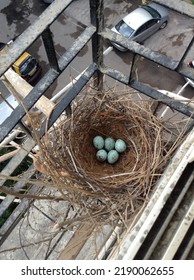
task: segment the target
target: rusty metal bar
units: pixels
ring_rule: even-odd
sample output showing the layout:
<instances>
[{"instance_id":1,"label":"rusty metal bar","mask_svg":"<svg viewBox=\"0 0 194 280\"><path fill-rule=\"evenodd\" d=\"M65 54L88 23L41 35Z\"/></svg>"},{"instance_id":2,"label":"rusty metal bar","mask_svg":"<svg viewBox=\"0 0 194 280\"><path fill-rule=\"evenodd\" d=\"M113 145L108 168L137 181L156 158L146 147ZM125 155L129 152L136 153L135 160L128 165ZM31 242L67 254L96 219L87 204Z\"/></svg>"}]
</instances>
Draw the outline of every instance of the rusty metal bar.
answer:
<instances>
[{"instance_id":1,"label":"rusty metal bar","mask_svg":"<svg viewBox=\"0 0 194 280\"><path fill-rule=\"evenodd\" d=\"M131 87L137 90L154 99L159 100L166 105L173 109L174 109L179 112L194 119L194 109L180 102L176 101L173 99L168 97L168 98L160 92L136 80L133 80L130 84Z\"/></svg>"},{"instance_id":2,"label":"rusty metal bar","mask_svg":"<svg viewBox=\"0 0 194 280\"><path fill-rule=\"evenodd\" d=\"M119 71L115 69L110 68L104 65L104 66L100 68L101 72L106 75L121 82L122 83L128 85L129 81L129 80L128 76L125 75Z\"/></svg>"},{"instance_id":3,"label":"rusty metal bar","mask_svg":"<svg viewBox=\"0 0 194 280\"><path fill-rule=\"evenodd\" d=\"M96 30L97 29L93 26L90 26L86 28L85 29L82 33L75 41L72 45L60 58L58 62L59 64L60 71L63 71L65 67L67 67L72 60L80 51L92 37L94 34Z\"/></svg>"},{"instance_id":4,"label":"rusty metal bar","mask_svg":"<svg viewBox=\"0 0 194 280\"><path fill-rule=\"evenodd\" d=\"M69 106L74 98L78 95L81 90L88 82L95 73L96 70L97 72L97 65L95 64L91 64L87 69L80 77L75 83L73 87L69 90L60 102L56 106L54 111L52 112L48 122L46 121L43 122L41 130L39 135L40 135L41 138L44 134L47 127L49 129L60 116L64 111L67 108L69 108Z\"/></svg>"},{"instance_id":5,"label":"rusty metal bar","mask_svg":"<svg viewBox=\"0 0 194 280\"><path fill-rule=\"evenodd\" d=\"M26 110L30 110L32 107L49 87L58 77L61 74L54 69L50 69L44 76L37 84L23 101L23 105L25 106ZM59 63L60 71L63 71L69 64L84 46L91 38L94 32L95 32L95 28L91 26L91 27L86 28L76 41L68 51L59 59ZM26 111L24 109L21 105L18 105L17 107L11 114L0 126L0 143L17 124L25 115Z\"/></svg>"},{"instance_id":6,"label":"rusty metal bar","mask_svg":"<svg viewBox=\"0 0 194 280\"><path fill-rule=\"evenodd\" d=\"M54 70L55 69L50 69L45 75L24 99L22 105L18 105L11 114L0 126L0 142L2 141L25 115L27 110L29 111L33 106L36 103L46 90L55 80L59 74L59 73ZM23 107L24 105L25 109Z\"/></svg>"},{"instance_id":7,"label":"rusty metal bar","mask_svg":"<svg viewBox=\"0 0 194 280\"><path fill-rule=\"evenodd\" d=\"M103 31L104 25L103 5L103 0L90 0L90 12L91 24L96 27L96 32L93 36L92 41L92 50L93 62L96 63L98 70L103 64L103 37L98 34ZM101 71L97 70L95 74L94 85L98 90L102 90L103 80L103 75Z\"/></svg>"},{"instance_id":8,"label":"rusty metal bar","mask_svg":"<svg viewBox=\"0 0 194 280\"><path fill-rule=\"evenodd\" d=\"M116 70L106 67L102 67L101 70L103 73L116 80L127 85L148 96L154 99L159 100L166 105L175 110L194 119L194 109L180 102L176 101L173 99L168 97L168 98L163 94L155 89L150 87L146 85L145 84L133 79L132 79L129 84L129 78L122 73Z\"/></svg>"},{"instance_id":9,"label":"rusty metal bar","mask_svg":"<svg viewBox=\"0 0 194 280\"><path fill-rule=\"evenodd\" d=\"M159 65L163 66L168 69L175 71L182 75L191 79L193 79L194 75L194 69L191 68L184 64L179 65L181 61L176 61L166 56L141 45L136 42L130 40L106 28L101 34L103 37L109 40L117 43L123 46L130 51L154 62L158 64Z\"/></svg>"},{"instance_id":10,"label":"rusty metal bar","mask_svg":"<svg viewBox=\"0 0 194 280\"><path fill-rule=\"evenodd\" d=\"M135 65L137 58L138 60L138 55L135 53L133 53L132 61L131 66L130 72L129 75L129 85L133 79L133 78L135 74Z\"/></svg>"},{"instance_id":11,"label":"rusty metal bar","mask_svg":"<svg viewBox=\"0 0 194 280\"><path fill-rule=\"evenodd\" d=\"M19 36L17 38L10 46L7 51L7 52L0 56L0 76L7 70L28 47L40 36L46 28L50 26L59 15L71 4L72 0L67 0L63 1L59 0L55 0L41 15L37 20L33 23Z\"/></svg>"},{"instance_id":12,"label":"rusty metal bar","mask_svg":"<svg viewBox=\"0 0 194 280\"><path fill-rule=\"evenodd\" d=\"M50 28L46 28L42 34L42 37L44 44L48 59L50 66L58 72L60 71L56 54L52 37L52 32L51 34Z\"/></svg>"},{"instance_id":13,"label":"rusty metal bar","mask_svg":"<svg viewBox=\"0 0 194 280\"><path fill-rule=\"evenodd\" d=\"M141 45L134 41L132 41L125 37L112 31L109 29L105 28L104 31L103 31L99 34L104 37L104 38L117 43L123 46L130 51L131 51L157 63L158 64L163 66L171 70L175 70L177 67L179 62L171 59L166 56Z\"/></svg>"}]
</instances>

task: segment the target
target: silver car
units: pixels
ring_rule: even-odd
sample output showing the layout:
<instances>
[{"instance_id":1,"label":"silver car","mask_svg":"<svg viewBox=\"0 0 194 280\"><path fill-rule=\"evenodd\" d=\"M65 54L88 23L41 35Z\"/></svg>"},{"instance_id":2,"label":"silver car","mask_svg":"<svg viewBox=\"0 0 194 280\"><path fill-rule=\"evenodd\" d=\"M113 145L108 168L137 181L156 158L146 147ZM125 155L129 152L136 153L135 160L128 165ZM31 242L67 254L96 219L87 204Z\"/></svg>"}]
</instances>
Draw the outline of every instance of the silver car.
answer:
<instances>
[{"instance_id":1,"label":"silver car","mask_svg":"<svg viewBox=\"0 0 194 280\"><path fill-rule=\"evenodd\" d=\"M154 3L149 3L151 4L141 6L136 9L130 13L126 16L114 26L111 30L130 39L139 43L143 42L146 39L158 30L166 27L168 20L168 11L162 6L158 4ZM113 42L111 42L113 46L114 46L121 51L126 51L127 49L120 45Z\"/></svg>"}]
</instances>

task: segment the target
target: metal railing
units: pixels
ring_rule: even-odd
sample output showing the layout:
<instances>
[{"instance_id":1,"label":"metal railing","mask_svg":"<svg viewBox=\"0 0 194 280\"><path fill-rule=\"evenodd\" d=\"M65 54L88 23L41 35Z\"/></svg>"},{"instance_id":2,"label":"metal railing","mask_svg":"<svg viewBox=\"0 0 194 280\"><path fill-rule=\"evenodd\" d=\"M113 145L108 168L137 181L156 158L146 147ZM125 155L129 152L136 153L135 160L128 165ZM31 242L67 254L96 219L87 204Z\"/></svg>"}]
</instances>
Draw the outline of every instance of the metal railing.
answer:
<instances>
[{"instance_id":1,"label":"metal railing","mask_svg":"<svg viewBox=\"0 0 194 280\"><path fill-rule=\"evenodd\" d=\"M69 50L63 54L61 58L57 61L54 45L49 27L67 7L71 4L71 0L62 1L56 0L51 6L46 9L36 21L19 36L5 54L0 57L0 75L2 75L27 48L40 36L42 36L50 65L50 69L48 71L23 101L27 110L30 110L37 101L66 68L69 64L76 56L89 40L92 40L92 61L85 73L79 79L76 83L75 87L70 90L66 97L65 96L54 110L50 121L49 126L53 124L60 115L71 103L73 99L87 83L94 76L96 85L99 89L102 85L102 75L107 75L120 82L126 84L152 98L160 100L165 104L186 115L193 117L193 109L186 105L172 99L172 101L160 92L134 79L133 75L135 66L135 60L136 56L143 57L155 63L191 79L194 75L194 69L189 68L183 63L183 59L193 43L194 37L180 60L176 61L161 54L127 39L107 29L104 29L103 10L103 0L98 1L90 0L91 20L91 26L85 28L82 34L77 38L75 42ZM103 39L108 39L121 45L133 53L134 56L130 72L129 77L115 69L110 68L103 64ZM17 124L25 116L25 111L20 104L0 127L0 141L2 141L6 136ZM173 4L173 8L178 11L181 11L180 0ZM184 9L184 13L189 16L193 15L194 11ZM170 6L172 1L168 1ZM163 1L154 1L157 2L165 2Z\"/></svg>"},{"instance_id":2,"label":"metal railing","mask_svg":"<svg viewBox=\"0 0 194 280\"><path fill-rule=\"evenodd\" d=\"M103 75L107 75L116 80L135 89L144 94L154 99L162 101L162 103L194 119L193 108L178 101L171 99L155 89L143 83L136 80L134 76L135 68L135 61L138 56L142 57L191 79L194 77L194 70L184 65L183 60L191 47L194 39L192 39L180 60L176 61L168 57L129 40L104 28L103 11L103 0L90 0L90 5L91 25L87 27L66 52L58 60L56 56L54 44L49 27L70 4L73 0L60 1L62 0L56 0L42 13L38 19L17 38L7 51L7 52L0 57L0 76L4 74L23 52L41 36L42 37L50 65L50 69L47 72L35 86L23 101L26 110L30 110L39 99L65 69L87 43L92 40L92 60L85 71L80 76L75 83L73 87L69 89L67 93L54 108L47 124L47 128L51 127L64 111L70 109L72 100L78 95L83 87L94 77L95 87L100 90L103 85ZM103 39L107 39L123 46L133 53L132 63L129 75L128 77L116 69L108 68L103 61ZM16 126L22 119L26 113L22 105L18 105L12 113L0 126L0 142L2 142L5 138ZM23 149L17 159L11 160L3 170L3 174L7 175L11 175L16 168L36 144L30 137L25 144ZM188 6L180 1L167 0L169 1L156 0L156 2L167 6L192 18L194 17L194 9L188 9ZM21 210L17 217L13 216L4 228L1 234L2 235L1 244L5 241L5 239L13 229L18 220L22 217L23 213L28 207L25 200L20 206ZM1 215L9 204L13 201L9 197L9 201L3 202L0 207L0 213ZM40 136L44 135L46 123L44 121L40 132ZM1 186L5 183L1 181Z\"/></svg>"}]
</instances>

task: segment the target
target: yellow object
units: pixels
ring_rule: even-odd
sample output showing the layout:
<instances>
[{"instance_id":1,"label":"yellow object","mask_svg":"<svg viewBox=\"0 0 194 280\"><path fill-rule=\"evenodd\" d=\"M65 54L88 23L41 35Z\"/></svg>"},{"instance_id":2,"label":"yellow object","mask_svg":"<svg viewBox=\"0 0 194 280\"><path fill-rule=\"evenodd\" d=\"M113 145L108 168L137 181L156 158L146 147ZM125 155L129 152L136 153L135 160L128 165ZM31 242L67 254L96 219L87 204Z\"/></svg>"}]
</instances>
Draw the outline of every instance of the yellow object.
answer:
<instances>
[{"instance_id":1,"label":"yellow object","mask_svg":"<svg viewBox=\"0 0 194 280\"><path fill-rule=\"evenodd\" d=\"M26 52L22 54L15 62L12 66L13 67L15 72L21 76L20 67L20 66L27 58L31 56L29 53Z\"/></svg>"},{"instance_id":2,"label":"yellow object","mask_svg":"<svg viewBox=\"0 0 194 280\"><path fill-rule=\"evenodd\" d=\"M142 0L141 3L142 1L142 5L144 5L148 4L148 0Z\"/></svg>"},{"instance_id":3,"label":"yellow object","mask_svg":"<svg viewBox=\"0 0 194 280\"><path fill-rule=\"evenodd\" d=\"M25 52L14 62L14 64L12 66L14 70L18 75L22 76L22 75L20 71L20 66L28 57L32 57L31 56L29 53ZM0 54L2 54L6 52L9 47L8 45L5 45L1 51L0 50Z\"/></svg>"}]
</instances>

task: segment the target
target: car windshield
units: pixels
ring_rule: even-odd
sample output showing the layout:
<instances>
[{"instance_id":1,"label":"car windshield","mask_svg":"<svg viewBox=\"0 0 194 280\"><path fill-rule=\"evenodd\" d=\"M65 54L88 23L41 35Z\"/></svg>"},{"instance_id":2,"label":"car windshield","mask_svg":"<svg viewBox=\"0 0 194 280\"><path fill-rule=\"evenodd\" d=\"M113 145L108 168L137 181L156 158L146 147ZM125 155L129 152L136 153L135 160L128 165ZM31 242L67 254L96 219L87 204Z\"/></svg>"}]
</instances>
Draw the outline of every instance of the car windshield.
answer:
<instances>
[{"instance_id":1,"label":"car windshield","mask_svg":"<svg viewBox=\"0 0 194 280\"><path fill-rule=\"evenodd\" d=\"M158 12L158 11L153 8L149 6L143 6L140 8L142 8L148 12L150 13L153 18L161 18L161 16Z\"/></svg>"},{"instance_id":2,"label":"car windshield","mask_svg":"<svg viewBox=\"0 0 194 280\"><path fill-rule=\"evenodd\" d=\"M126 24L122 19L115 27L116 30L122 35L126 37L130 37L131 35L134 31L131 27Z\"/></svg>"},{"instance_id":3,"label":"car windshield","mask_svg":"<svg viewBox=\"0 0 194 280\"><path fill-rule=\"evenodd\" d=\"M28 57L20 66L20 71L23 76L28 75L29 71L30 73L36 65L37 63L35 59L36 58L30 57Z\"/></svg>"}]
</instances>

